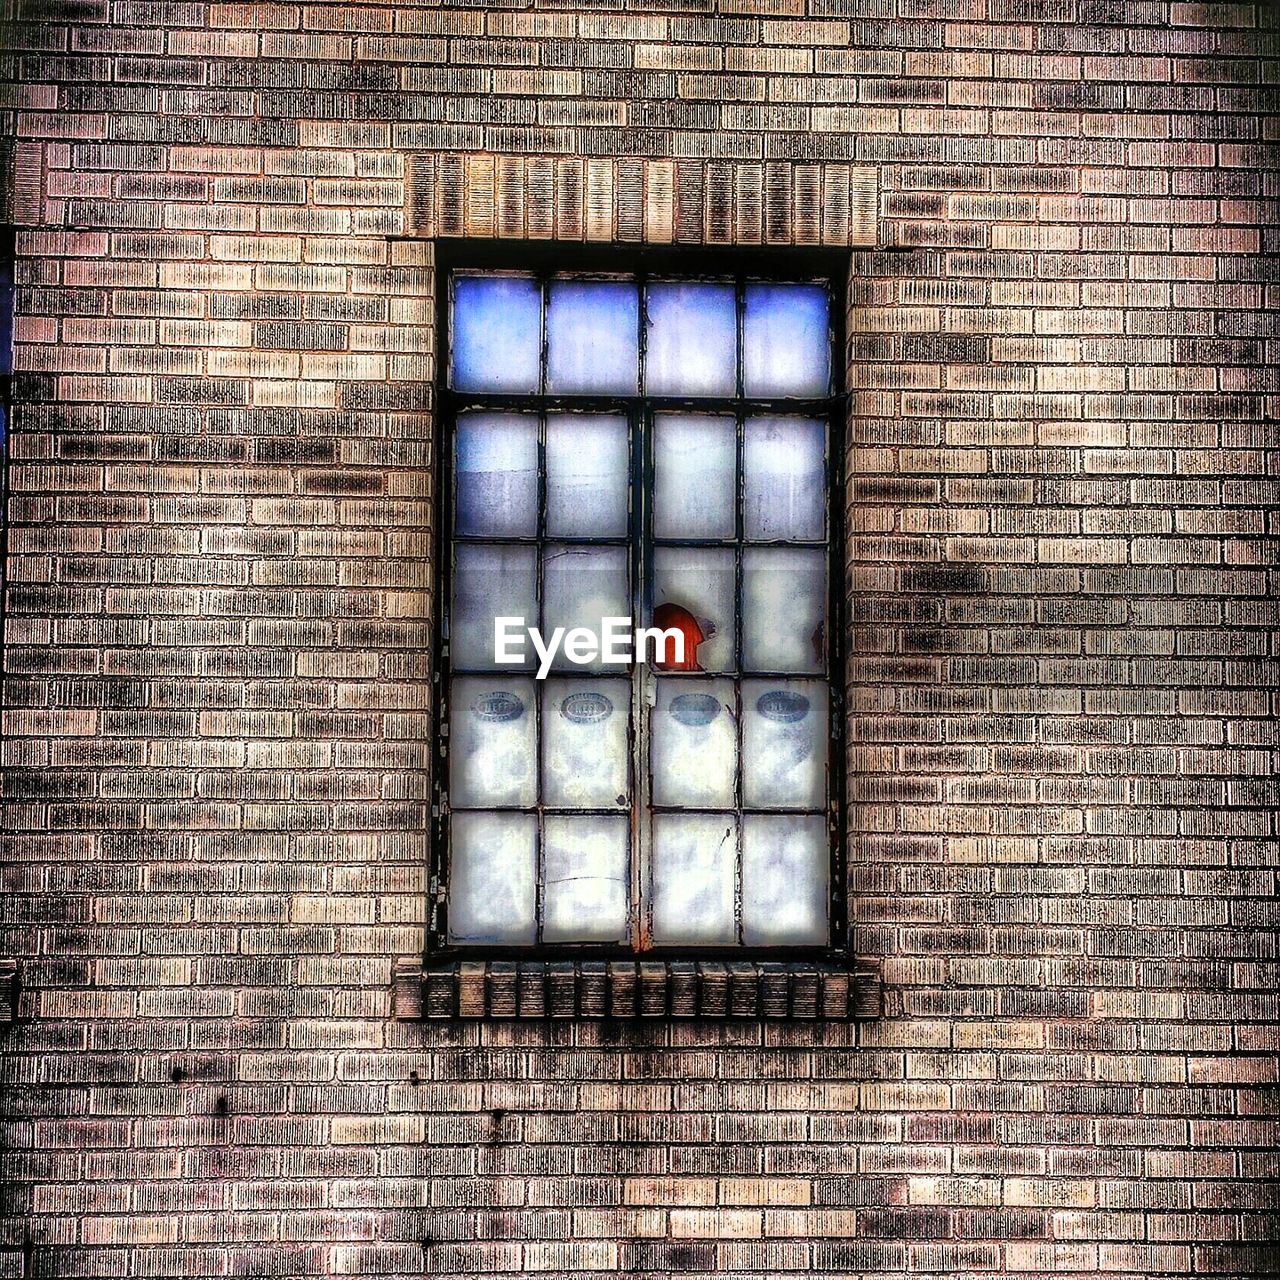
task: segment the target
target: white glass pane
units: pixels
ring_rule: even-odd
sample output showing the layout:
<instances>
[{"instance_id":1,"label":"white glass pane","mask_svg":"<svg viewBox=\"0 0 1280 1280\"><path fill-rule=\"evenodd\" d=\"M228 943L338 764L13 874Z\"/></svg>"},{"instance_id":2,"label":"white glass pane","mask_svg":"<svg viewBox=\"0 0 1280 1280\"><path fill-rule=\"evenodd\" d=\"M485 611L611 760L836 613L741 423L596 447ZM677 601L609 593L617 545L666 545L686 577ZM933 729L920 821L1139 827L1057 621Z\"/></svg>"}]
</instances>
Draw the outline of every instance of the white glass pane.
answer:
<instances>
[{"instance_id":1,"label":"white glass pane","mask_svg":"<svg viewBox=\"0 0 1280 1280\"><path fill-rule=\"evenodd\" d=\"M451 829L448 904L448 928L450 940L459 943L532 944L536 936L537 821L534 815L461 812L451 815Z\"/></svg>"},{"instance_id":2,"label":"white glass pane","mask_svg":"<svg viewBox=\"0 0 1280 1280\"><path fill-rule=\"evenodd\" d=\"M536 535L538 511L538 421L530 415L474 412L459 415L456 436L456 475L455 530L462 535L523 537Z\"/></svg>"},{"instance_id":3,"label":"white glass pane","mask_svg":"<svg viewBox=\"0 0 1280 1280\"><path fill-rule=\"evenodd\" d=\"M631 612L627 567L627 549L623 547L594 547L551 545L544 550L543 586L544 598L542 635L548 642L555 628L565 627L565 636L553 662L553 669L563 671L603 671L616 673L624 669L623 665L602 663L599 656L586 662L572 660L568 651L573 629L584 629L592 634L598 646L605 617L630 618Z\"/></svg>"},{"instance_id":4,"label":"white glass pane","mask_svg":"<svg viewBox=\"0 0 1280 1280\"><path fill-rule=\"evenodd\" d=\"M759 418L746 421L744 432L745 533L748 540L822 540L825 533L825 422L815 419L789 418Z\"/></svg>"},{"instance_id":5,"label":"white glass pane","mask_svg":"<svg viewBox=\"0 0 1280 1280\"><path fill-rule=\"evenodd\" d=\"M652 395L733 395L736 390L736 363L737 329L735 291L732 285L708 283L649 284L646 294L647 335L646 356L646 391Z\"/></svg>"},{"instance_id":6,"label":"white glass pane","mask_svg":"<svg viewBox=\"0 0 1280 1280\"><path fill-rule=\"evenodd\" d=\"M620 416L556 415L548 416L546 435L547 492L547 534L553 537L624 537L628 528L628 486L631 468L626 420Z\"/></svg>"},{"instance_id":7,"label":"white glass pane","mask_svg":"<svg viewBox=\"0 0 1280 1280\"><path fill-rule=\"evenodd\" d=\"M653 820L653 899L652 934L655 945L730 945L737 942L734 914L735 879L737 856L737 816L724 814L675 815L658 813Z\"/></svg>"},{"instance_id":8,"label":"white glass pane","mask_svg":"<svg viewBox=\"0 0 1280 1280\"><path fill-rule=\"evenodd\" d=\"M453 677L450 716L450 805L481 808L532 807L536 802L536 724L533 680L524 679L502 681L487 677Z\"/></svg>"},{"instance_id":9,"label":"white glass pane","mask_svg":"<svg viewBox=\"0 0 1280 1280\"><path fill-rule=\"evenodd\" d=\"M654 447L654 535L659 538L707 538L730 539L735 537L736 424L732 418L703 415L658 414L655 418Z\"/></svg>"},{"instance_id":10,"label":"white glass pane","mask_svg":"<svg viewBox=\"0 0 1280 1280\"><path fill-rule=\"evenodd\" d=\"M548 390L552 393L604 393L635 394L638 382L638 335L639 287L633 282L554 281L549 284L547 320L548 362Z\"/></svg>"},{"instance_id":11,"label":"white glass pane","mask_svg":"<svg viewBox=\"0 0 1280 1280\"><path fill-rule=\"evenodd\" d=\"M536 392L539 388L541 341L541 289L532 277L504 276L456 276L453 283L452 354L452 385L459 390L493 392Z\"/></svg>"},{"instance_id":12,"label":"white glass pane","mask_svg":"<svg viewBox=\"0 0 1280 1280\"><path fill-rule=\"evenodd\" d=\"M524 663L500 666L495 660L495 617L512 616L528 620L528 625L537 626L536 579L536 548L522 546L460 543L455 548L454 604L451 622L451 655L454 668L513 672L533 667L533 650L523 632Z\"/></svg>"},{"instance_id":13,"label":"white glass pane","mask_svg":"<svg viewBox=\"0 0 1280 1280\"><path fill-rule=\"evenodd\" d=\"M821 815L749 815L744 818L742 884L743 940L747 946L800 945L825 945L829 940L827 908L829 857L826 819Z\"/></svg>"},{"instance_id":14,"label":"white glass pane","mask_svg":"<svg viewBox=\"0 0 1280 1280\"><path fill-rule=\"evenodd\" d=\"M628 732L630 717L630 686L627 681L603 679L548 679L543 687L543 804L555 808L625 808L629 799Z\"/></svg>"},{"instance_id":15,"label":"white glass pane","mask_svg":"<svg viewBox=\"0 0 1280 1280\"><path fill-rule=\"evenodd\" d=\"M798 284L753 284L746 287L744 323L744 388L746 395L762 397L823 397L829 394L830 372L829 295L823 286Z\"/></svg>"},{"instance_id":16,"label":"white glass pane","mask_svg":"<svg viewBox=\"0 0 1280 1280\"><path fill-rule=\"evenodd\" d=\"M628 935L629 887L629 825L626 817L549 815L544 821L544 848L545 870L543 942L597 942L624 941Z\"/></svg>"},{"instance_id":17,"label":"white glass pane","mask_svg":"<svg viewBox=\"0 0 1280 1280\"><path fill-rule=\"evenodd\" d=\"M735 629L734 625L735 573L733 552L728 549L689 547L657 547L654 551L654 625L665 629L676 627L686 634L685 662L679 670L732 671L734 663Z\"/></svg>"},{"instance_id":18,"label":"white glass pane","mask_svg":"<svg viewBox=\"0 0 1280 1280\"><path fill-rule=\"evenodd\" d=\"M744 668L750 671L822 672L825 661L826 562L825 551L784 548L749 548L745 549L743 562Z\"/></svg>"},{"instance_id":19,"label":"white glass pane","mask_svg":"<svg viewBox=\"0 0 1280 1280\"><path fill-rule=\"evenodd\" d=\"M743 793L746 808L822 809L826 802L826 771L829 736L827 687L820 681L775 681L747 680L742 685L743 728Z\"/></svg>"},{"instance_id":20,"label":"white glass pane","mask_svg":"<svg viewBox=\"0 0 1280 1280\"><path fill-rule=\"evenodd\" d=\"M656 703L651 714L651 764L653 799L655 805L694 808L734 808L737 761L736 705L733 681L668 677L657 680Z\"/></svg>"}]
</instances>

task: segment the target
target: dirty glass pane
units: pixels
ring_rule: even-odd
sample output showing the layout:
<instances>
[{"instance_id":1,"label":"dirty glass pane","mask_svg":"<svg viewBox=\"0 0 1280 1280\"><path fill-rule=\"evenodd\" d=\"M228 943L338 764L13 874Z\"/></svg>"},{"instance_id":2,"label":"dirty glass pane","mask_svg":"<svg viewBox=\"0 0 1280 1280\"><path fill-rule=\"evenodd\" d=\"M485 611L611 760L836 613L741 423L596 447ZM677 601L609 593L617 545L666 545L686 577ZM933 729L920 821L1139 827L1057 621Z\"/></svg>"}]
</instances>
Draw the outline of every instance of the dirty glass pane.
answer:
<instances>
[{"instance_id":1,"label":"dirty glass pane","mask_svg":"<svg viewBox=\"0 0 1280 1280\"><path fill-rule=\"evenodd\" d=\"M452 806L481 808L532 807L536 802L536 722L533 681L527 679L503 680L486 677L456 677L452 680L450 722L450 794Z\"/></svg>"},{"instance_id":2,"label":"dirty glass pane","mask_svg":"<svg viewBox=\"0 0 1280 1280\"><path fill-rule=\"evenodd\" d=\"M746 680L742 687L743 727L743 795L746 808L822 809L826 801L826 770L829 734L827 686L818 680Z\"/></svg>"},{"instance_id":3,"label":"dirty glass pane","mask_svg":"<svg viewBox=\"0 0 1280 1280\"><path fill-rule=\"evenodd\" d=\"M824 397L829 394L830 375L829 297L826 288L816 284L748 284L745 293L744 336L744 390L748 397Z\"/></svg>"},{"instance_id":4,"label":"dirty glass pane","mask_svg":"<svg viewBox=\"0 0 1280 1280\"><path fill-rule=\"evenodd\" d=\"M825 532L825 423L818 419L788 418L750 418L744 426L745 534L748 540L822 540Z\"/></svg>"},{"instance_id":5,"label":"dirty glass pane","mask_svg":"<svg viewBox=\"0 0 1280 1280\"><path fill-rule=\"evenodd\" d=\"M627 548L611 546L578 546L553 544L546 547L543 554L543 636L548 642L555 627L566 629L565 641L571 629L586 628L599 640L604 617L631 617L631 603L628 583ZM591 662L571 662L563 641L555 659L552 669L585 671L622 670L620 666L601 662L599 656Z\"/></svg>"},{"instance_id":6,"label":"dirty glass pane","mask_svg":"<svg viewBox=\"0 0 1280 1280\"><path fill-rule=\"evenodd\" d=\"M550 393L597 393L636 394L639 368L638 343L639 291L635 282L559 281L551 281L548 291L547 330L548 359L547 388Z\"/></svg>"},{"instance_id":7,"label":"dirty glass pane","mask_svg":"<svg viewBox=\"0 0 1280 1280\"><path fill-rule=\"evenodd\" d=\"M735 290L731 284L703 283L659 283L649 285L646 292L647 339L646 354L646 390L650 395L732 396L736 389L737 324Z\"/></svg>"},{"instance_id":8,"label":"dirty glass pane","mask_svg":"<svg viewBox=\"0 0 1280 1280\"><path fill-rule=\"evenodd\" d=\"M458 416L455 447L456 451L455 528L460 536L535 537L538 517L538 424L535 416L506 413L469 412Z\"/></svg>"},{"instance_id":9,"label":"dirty glass pane","mask_svg":"<svg viewBox=\"0 0 1280 1280\"><path fill-rule=\"evenodd\" d=\"M454 668L511 672L530 669L533 664L533 652L527 636L523 635L525 660L523 664L498 667L495 661L495 617L502 615L529 619L529 625L536 625L536 548L527 546L458 543L455 549L454 605L451 622L451 655Z\"/></svg>"},{"instance_id":10,"label":"dirty glass pane","mask_svg":"<svg viewBox=\"0 0 1280 1280\"><path fill-rule=\"evenodd\" d=\"M743 558L744 668L755 671L819 672L824 668L825 640L826 583L825 554L822 550L747 547Z\"/></svg>"},{"instance_id":11,"label":"dirty glass pane","mask_svg":"<svg viewBox=\"0 0 1280 1280\"><path fill-rule=\"evenodd\" d=\"M626 418L619 416L579 415L553 415L548 417L546 430L547 504L547 533L553 537L625 537L628 527L628 487L631 465Z\"/></svg>"},{"instance_id":12,"label":"dirty glass pane","mask_svg":"<svg viewBox=\"0 0 1280 1280\"><path fill-rule=\"evenodd\" d=\"M826 818L821 815L749 815L744 818L742 886L743 940L747 946L799 945L824 945L829 939L827 908L829 854Z\"/></svg>"},{"instance_id":13,"label":"dirty glass pane","mask_svg":"<svg viewBox=\"0 0 1280 1280\"><path fill-rule=\"evenodd\" d=\"M536 914L537 819L532 815L476 812L458 812L451 816L450 879L448 894L449 940L458 943L532 944L536 937Z\"/></svg>"},{"instance_id":14,"label":"dirty glass pane","mask_svg":"<svg viewBox=\"0 0 1280 1280\"><path fill-rule=\"evenodd\" d=\"M624 808L629 802L628 734L631 692L629 681L602 679L548 679L542 687L542 752L543 804L555 808Z\"/></svg>"},{"instance_id":15,"label":"dirty glass pane","mask_svg":"<svg viewBox=\"0 0 1280 1280\"><path fill-rule=\"evenodd\" d=\"M731 814L655 814L653 821L653 888L652 933L655 945L730 945L737 942L734 909L738 817Z\"/></svg>"},{"instance_id":16,"label":"dirty glass pane","mask_svg":"<svg viewBox=\"0 0 1280 1280\"><path fill-rule=\"evenodd\" d=\"M689 808L734 808L737 765L736 701L733 681L692 679L675 676L657 679L656 703L651 714L651 763L653 804Z\"/></svg>"},{"instance_id":17,"label":"dirty glass pane","mask_svg":"<svg viewBox=\"0 0 1280 1280\"><path fill-rule=\"evenodd\" d=\"M536 392L539 387L541 344L541 289L532 276L459 276L454 277L451 355L452 361L452 386L457 390L508 393Z\"/></svg>"},{"instance_id":18,"label":"dirty glass pane","mask_svg":"<svg viewBox=\"0 0 1280 1280\"><path fill-rule=\"evenodd\" d=\"M656 538L701 539L733 539L736 529L736 422L731 418L706 415L657 414L654 427L654 488L653 531Z\"/></svg>"},{"instance_id":19,"label":"dirty glass pane","mask_svg":"<svg viewBox=\"0 0 1280 1280\"><path fill-rule=\"evenodd\" d=\"M695 665L686 664L686 670L731 671L734 665L734 631L735 571L733 550L699 547L659 547L654 549L654 623L662 627L680 626L697 642L695 653L686 655Z\"/></svg>"},{"instance_id":20,"label":"dirty glass pane","mask_svg":"<svg viewBox=\"0 0 1280 1280\"><path fill-rule=\"evenodd\" d=\"M544 860L545 870L543 942L624 942L628 933L629 895L629 823L625 817L586 815L564 816L548 815L544 822Z\"/></svg>"}]
</instances>

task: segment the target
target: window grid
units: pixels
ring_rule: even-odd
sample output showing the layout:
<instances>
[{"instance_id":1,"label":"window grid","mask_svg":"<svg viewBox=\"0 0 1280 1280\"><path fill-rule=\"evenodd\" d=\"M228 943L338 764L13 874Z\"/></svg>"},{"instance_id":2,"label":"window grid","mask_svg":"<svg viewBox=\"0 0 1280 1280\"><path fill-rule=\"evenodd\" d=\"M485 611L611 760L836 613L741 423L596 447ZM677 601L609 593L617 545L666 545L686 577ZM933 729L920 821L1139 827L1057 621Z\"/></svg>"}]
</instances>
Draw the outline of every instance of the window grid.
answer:
<instances>
[{"instance_id":1,"label":"window grid","mask_svg":"<svg viewBox=\"0 0 1280 1280\"><path fill-rule=\"evenodd\" d=\"M452 443L460 416L479 409L537 412L537 449L536 594L539 626L546 626L545 562L541 551L549 541L588 546L628 544L632 615L640 625L652 625L656 549L696 547L732 549L734 586L734 656L730 671L664 672L662 678L707 685L721 679L731 686L734 709L735 758L733 808L699 805L697 811L735 815L734 944L694 947L696 954L745 956L778 949L743 945L744 815L775 814L797 815L807 810L746 806L744 681L768 677L771 673L746 669L744 655L746 603L743 562L752 547L812 548L825 552L827 588L823 660L809 678L825 683L830 727L823 812L832 858L827 887L828 942L818 948L791 946L787 950L839 950L844 944L843 888L838 863L843 782L839 698L829 681L836 672L841 610L833 567L839 532L830 501L839 461L833 428L838 396L749 399L745 394L745 276L735 273L735 394L728 398L648 395L646 306L649 280L692 283L695 277L636 272L619 273L639 288L637 393L633 395L555 395L548 393L548 284L569 274L559 269L537 274L541 300L537 394L444 391L444 439ZM580 942L559 948L542 942L546 920L546 817L559 811L546 803L546 766L542 749L547 685L536 685L531 707L535 734L535 803L530 811L537 819L536 946L500 946L501 954L551 956L557 949L602 954L687 954L690 946L654 946L650 928L654 900L652 823L660 814L691 812L688 806L654 804L651 731L643 702L656 696L656 679L631 665L576 679L629 681L632 693L627 755L630 876L627 943L608 946ZM628 489L630 521L626 538L548 539L547 418L568 412L614 414L625 419L632 465ZM656 537L653 512L656 424L662 413L676 410L732 418L734 434L734 525L732 538ZM818 416L825 424L822 501L825 539L747 539L746 429L749 418L771 414L798 420ZM433 943L447 950L477 949L448 944L443 910L448 866L447 843L442 841L436 868ZM448 814L447 757L442 743L438 814ZM441 536L451 574L452 506L442 513ZM617 814L617 809L575 808L575 814ZM451 457L442 472L452 484L458 474ZM441 685L448 690L452 668L446 657ZM613 273L579 273L573 279L600 279ZM836 344L832 344L829 377L834 375ZM780 678L797 679L796 671L772 673ZM447 602L452 590L445 582L440 597ZM440 314L452 315L447 294ZM457 536L457 541L505 541ZM833 297L832 321L839 319Z\"/></svg>"}]
</instances>

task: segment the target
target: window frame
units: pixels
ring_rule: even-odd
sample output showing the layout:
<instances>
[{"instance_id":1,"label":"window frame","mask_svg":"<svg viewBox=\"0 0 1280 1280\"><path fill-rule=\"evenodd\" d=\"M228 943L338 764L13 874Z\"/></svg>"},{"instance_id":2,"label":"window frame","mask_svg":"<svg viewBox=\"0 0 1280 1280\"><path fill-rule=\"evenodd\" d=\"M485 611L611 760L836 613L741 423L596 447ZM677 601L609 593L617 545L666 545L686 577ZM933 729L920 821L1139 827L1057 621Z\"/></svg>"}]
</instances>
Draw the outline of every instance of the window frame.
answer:
<instances>
[{"instance_id":1,"label":"window frame","mask_svg":"<svg viewBox=\"0 0 1280 1280\"><path fill-rule=\"evenodd\" d=\"M848 394L844 301L850 263L848 250L764 247L738 248L440 240L435 241L435 298L436 332L432 458L432 587L431 720L436 748L431 754L428 904L425 954L432 961L774 961L794 959L849 965L852 961L847 892L847 732L846 701L849 611L844 589L847 541L845 464ZM670 409L729 414L737 420L752 412L823 417L828 423L827 639L830 847L828 894L829 941L818 945L673 945L634 950L628 943L560 942L515 945L449 942L447 925L449 748L448 715L452 663L443 639L453 586L453 448L459 411L480 407L544 414L563 411L608 412L625 416L634 458L642 419ZM732 279L739 284L822 280L831 290L831 395L817 399L761 399L736 395L717 397L648 396L641 385L631 394L457 393L449 385L451 275L466 271L530 273L542 281L564 274L656 276L682 282ZM651 557L654 544L632 525L630 556L634 574L637 558ZM634 778L630 821L643 820L649 782ZM633 482L652 488L651 459L641 454ZM629 764L649 758L647 737L632 750ZM738 685L746 676L739 670L728 675ZM545 323L541 354L545 368ZM634 684L634 666L624 676Z\"/></svg>"}]
</instances>

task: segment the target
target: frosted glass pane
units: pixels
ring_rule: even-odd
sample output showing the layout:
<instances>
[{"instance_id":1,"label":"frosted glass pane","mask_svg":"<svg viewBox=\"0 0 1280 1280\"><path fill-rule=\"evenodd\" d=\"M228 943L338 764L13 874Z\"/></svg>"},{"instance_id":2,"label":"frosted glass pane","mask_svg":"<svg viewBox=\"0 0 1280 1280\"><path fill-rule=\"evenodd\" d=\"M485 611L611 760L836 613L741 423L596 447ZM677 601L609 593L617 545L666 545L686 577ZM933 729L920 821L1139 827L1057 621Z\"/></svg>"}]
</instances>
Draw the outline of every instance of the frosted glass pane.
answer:
<instances>
[{"instance_id":1,"label":"frosted glass pane","mask_svg":"<svg viewBox=\"0 0 1280 1280\"><path fill-rule=\"evenodd\" d=\"M744 778L743 791L746 808L822 809L826 802L826 770L829 736L827 689L822 681L772 681L748 680L742 685Z\"/></svg>"},{"instance_id":2,"label":"frosted glass pane","mask_svg":"<svg viewBox=\"0 0 1280 1280\"><path fill-rule=\"evenodd\" d=\"M654 624L664 628L680 626L697 646L686 641L686 669L713 671L733 670L735 637L734 617L735 585L734 554L730 549L690 547L657 547L654 551Z\"/></svg>"},{"instance_id":3,"label":"frosted glass pane","mask_svg":"<svg viewBox=\"0 0 1280 1280\"><path fill-rule=\"evenodd\" d=\"M736 363L737 329L735 291L732 285L705 283L653 284L647 287L646 391L653 395L733 395L736 390Z\"/></svg>"},{"instance_id":4,"label":"frosted glass pane","mask_svg":"<svg viewBox=\"0 0 1280 1280\"><path fill-rule=\"evenodd\" d=\"M748 396L771 397L785 396L825 397L830 389L829 294L823 286L799 284L755 284L746 286L744 324L744 390Z\"/></svg>"},{"instance_id":5,"label":"frosted glass pane","mask_svg":"<svg viewBox=\"0 0 1280 1280\"><path fill-rule=\"evenodd\" d=\"M737 761L736 703L733 681L668 677L657 680L656 703L651 714L651 750L652 798L655 805L694 808L734 808Z\"/></svg>"},{"instance_id":6,"label":"frosted glass pane","mask_svg":"<svg viewBox=\"0 0 1280 1280\"><path fill-rule=\"evenodd\" d=\"M549 284L547 320L548 363L548 390L552 393L606 393L635 394L639 380L638 337L639 287L631 282L554 281Z\"/></svg>"},{"instance_id":7,"label":"frosted glass pane","mask_svg":"<svg viewBox=\"0 0 1280 1280\"><path fill-rule=\"evenodd\" d=\"M481 412L459 415L455 446L456 452L455 529L460 535L524 537L536 536L538 511L538 419L528 415Z\"/></svg>"},{"instance_id":8,"label":"frosted glass pane","mask_svg":"<svg viewBox=\"0 0 1280 1280\"><path fill-rule=\"evenodd\" d=\"M460 543L455 548L454 604L451 622L451 654L454 668L511 672L530 669L533 665L533 652L526 635L524 639L525 662L521 665L498 666L495 661L494 626L496 616L516 616L529 620L530 625L536 625L536 548L523 546Z\"/></svg>"},{"instance_id":9,"label":"frosted glass pane","mask_svg":"<svg viewBox=\"0 0 1280 1280\"><path fill-rule=\"evenodd\" d=\"M542 688L543 764L543 804L556 808L625 808L629 799L628 732L630 717L630 685L627 681L603 679L548 679Z\"/></svg>"},{"instance_id":10,"label":"frosted glass pane","mask_svg":"<svg viewBox=\"0 0 1280 1280\"><path fill-rule=\"evenodd\" d=\"M743 565L744 621L743 661L746 671L821 672L825 665L826 559L824 551L783 548L749 548L745 549Z\"/></svg>"},{"instance_id":11,"label":"frosted glass pane","mask_svg":"<svg viewBox=\"0 0 1280 1280\"><path fill-rule=\"evenodd\" d=\"M452 385L458 390L494 392L536 392L539 388L541 341L541 289L532 277L492 276L456 276L453 283L452 354Z\"/></svg>"},{"instance_id":12,"label":"frosted glass pane","mask_svg":"<svg viewBox=\"0 0 1280 1280\"><path fill-rule=\"evenodd\" d=\"M654 535L659 538L707 538L730 539L735 537L736 424L732 418L698 415L658 414L655 418L654 445Z\"/></svg>"},{"instance_id":13,"label":"frosted glass pane","mask_svg":"<svg viewBox=\"0 0 1280 1280\"><path fill-rule=\"evenodd\" d=\"M550 545L544 551L543 587L544 597L542 635L548 638L556 627L565 627L567 643L571 629L585 628L599 638L604 617L630 617L632 612L628 582L627 549L623 547L593 547ZM603 671L616 672L624 668L596 661L584 663L571 662L562 643L553 666L554 670Z\"/></svg>"},{"instance_id":14,"label":"frosted glass pane","mask_svg":"<svg viewBox=\"0 0 1280 1280\"><path fill-rule=\"evenodd\" d=\"M547 533L553 537L624 537L628 528L628 487L631 467L627 422L622 416L549 415L546 432L547 497Z\"/></svg>"},{"instance_id":15,"label":"frosted glass pane","mask_svg":"<svg viewBox=\"0 0 1280 1280\"><path fill-rule=\"evenodd\" d=\"M735 879L737 856L737 818L733 815L708 814L694 815L656 814L653 820L653 900L652 933L655 945L730 945L737 942L734 914Z\"/></svg>"},{"instance_id":16,"label":"frosted glass pane","mask_svg":"<svg viewBox=\"0 0 1280 1280\"><path fill-rule=\"evenodd\" d=\"M533 815L462 812L451 816L451 827L448 908L448 929L450 940L457 943L532 944L536 937L537 820Z\"/></svg>"},{"instance_id":17,"label":"frosted glass pane","mask_svg":"<svg viewBox=\"0 0 1280 1280\"><path fill-rule=\"evenodd\" d=\"M544 848L545 870L543 942L596 942L625 941L628 933L629 893L629 825L626 817L550 815L544 821Z\"/></svg>"},{"instance_id":18,"label":"frosted glass pane","mask_svg":"<svg viewBox=\"0 0 1280 1280\"><path fill-rule=\"evenodd\" d=\"M829 857L826 819L821 815L768 815L744 817L742 886L743 942L749 946L794 945L824 945L830 940L827 908Z\"/></svg>"},{"instance_id":19,"label":"frosted glass pane","mask_svg":"<svg viewBox=\"0 0 1280 1280\"><path fill-rule=\"evenodd\" d=\"M536 804L536 723L533 680L523 679L501 681L486 677L455 677L452 682L450 721L450 802L453 807L501 808L506 807L531 807Z\"/></svg>"},{"instance_id":20,"label":"frosted glass pane","mask_svg":"<svg viewBox=\"0 0 1280 1280\"><path fill-rule=\"evenodd\" d=\"M745 510L745 535L750 540L822 540L825 534L825 423L816 419L788 418L759 418L746 421L744 430Z\"/></svg>"}]
</instances>

